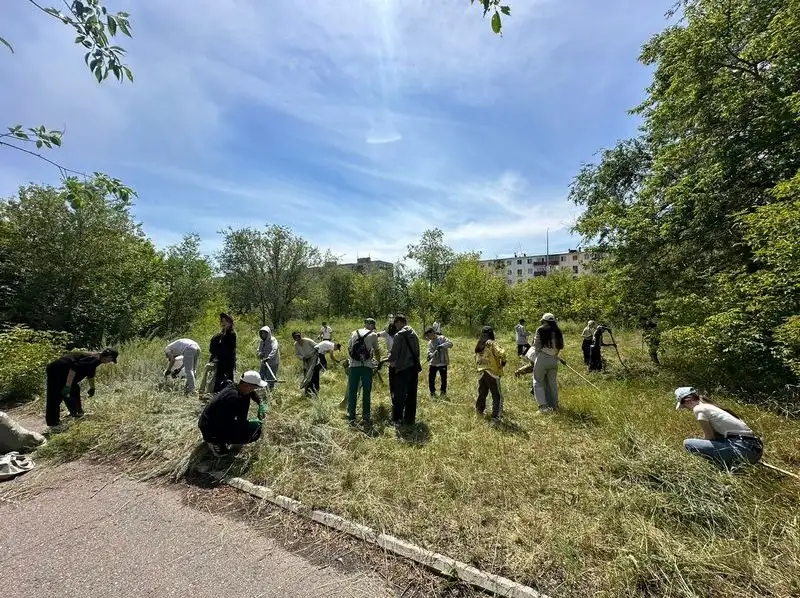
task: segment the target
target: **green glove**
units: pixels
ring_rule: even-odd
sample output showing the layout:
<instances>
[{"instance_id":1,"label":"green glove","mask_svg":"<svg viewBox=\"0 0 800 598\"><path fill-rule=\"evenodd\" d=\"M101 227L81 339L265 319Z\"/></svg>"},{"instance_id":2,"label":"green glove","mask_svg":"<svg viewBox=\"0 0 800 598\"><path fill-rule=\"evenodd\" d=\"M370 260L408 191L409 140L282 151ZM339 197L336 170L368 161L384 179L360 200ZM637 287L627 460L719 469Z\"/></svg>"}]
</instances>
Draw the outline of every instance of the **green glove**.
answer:
<instances>
[{"instance_id":1,"label":"green glove","mask_svg":"<svg viewBox=\"0 0 800 598\"><path fill-rule=\"evenodd\" d=\"M248 423L253 424L261 425L262 423L262 421L260 419L256 418L250 418L249 420L248 418Z\"/></svg>"},{"instance_id":2,"label":"green glove","mask_svg":"<svg viewBox=\"0 0 800 598\"><path fill-rule=\"evenodd\" d=\"M71 388L69 385L65 385L62 390L62 396L65 397L69 397L71 393Z\"/></svg>"},{"instance_id":3,"label":"green glove","mask_svg":"<svg viewBox=\"0 0 800 598\"><path fill-rule=\"evenodd\" d=\"M260 421L262 419L266 416L267 412L267 406L265 402L262 402L258 404L258 417Z\"/></svg>"}]
</instances>

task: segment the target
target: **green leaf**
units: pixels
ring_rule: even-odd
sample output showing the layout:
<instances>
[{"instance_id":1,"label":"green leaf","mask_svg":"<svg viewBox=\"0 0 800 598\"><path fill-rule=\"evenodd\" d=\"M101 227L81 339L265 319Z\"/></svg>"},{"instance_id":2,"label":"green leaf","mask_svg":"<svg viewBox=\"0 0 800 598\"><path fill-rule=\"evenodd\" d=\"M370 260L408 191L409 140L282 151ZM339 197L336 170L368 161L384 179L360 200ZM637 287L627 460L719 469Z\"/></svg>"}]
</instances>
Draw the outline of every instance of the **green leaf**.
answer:
<instances>
[{"instance_id":1,"label":"green leaf","mask_svg":"<svg viewBox=\"0 0 800 598\"><path fill-rule=\"evenodd\" d=\"M122 66L122 68L125 74L130 82L133 82L133 75L131 71L128 67L124 66Z\"/></svg>"},{"instance_id":2,"label":"green leaf","mask_svg":"<svg viewBox=\"0 0 800 598\"><path fill-rule=\"evenodd\" d=\"M41 148L43 144L44 143L40 140L37 140L36 142L36 146L37 148Z\"/></svg>"},{"instance_id":3,"label":"green leaf","mask_svg":"<svg viewBox=\"0 0 800 598\"><path fill-rule=\"evenodd\" d=\"M495 12L491 20L491 24L493 32L500 35L502 26L501 21L500 14L497 12Z\"/></svg>"},{"instance_id":4,"label":"green leaf","mask_svg":"<svg viewBox=\"0 0 800 598\"><path fill-rule=\"evenodd\" d=\"M119 28L123 33L124 34L129 37L132 37L127 23L119 22L118 24Z\"/></svg>"},{"instance_id":5,"label":"green leaf","mask_svg":"<svg viewBox=\"0 0 800 598\"><path fill-rule=\"evenodd\" d=\"M14 52L13 47L10 45L11 44L1 37L0 38L0 43L1 43L7 47L13 54Z\"/></svg>"},{"instance_id":6,"label":"green leaf","mask_svg":"<svg viewBox=\"0 0 800 598\"><path fill-rule=\"evenodd\" d=\"M500 8L501 12L505 15L510 16L511 12L511 10L510 6L501 6Z\"/></svg>"},{"instance_id":7,"label":"green leaf","mask_svg":"<svg viewBox=\"0 0 800 598\"><path fill-rule=\"evenodd\" d=\"M103 74L102 69L99 65L94 71L95 77L96 77L98 82L102 82L103 78Z\"/></svg>"},{"instance_id":8,"label":"green leaf","mask_svg":"<svg viewBox=\"0 0 800 598\"><path fill-rule=\"evenodd\" d=\"M112 36L116 35L117 29L117 25L116 21L112 15L108 15L107 18L107 23L109 31Z\"/></svg>"},{"instance_id":9,"label":"green leaf","mask_svg":"<svg viewBox=\"0 0 800 598\"><path fill-rule=\"evenodd\" d=\"M52 135L50 139L53 144L59 147L60 147L62 142L61 141L60 135Z\"/></svg>"}]
</instances>

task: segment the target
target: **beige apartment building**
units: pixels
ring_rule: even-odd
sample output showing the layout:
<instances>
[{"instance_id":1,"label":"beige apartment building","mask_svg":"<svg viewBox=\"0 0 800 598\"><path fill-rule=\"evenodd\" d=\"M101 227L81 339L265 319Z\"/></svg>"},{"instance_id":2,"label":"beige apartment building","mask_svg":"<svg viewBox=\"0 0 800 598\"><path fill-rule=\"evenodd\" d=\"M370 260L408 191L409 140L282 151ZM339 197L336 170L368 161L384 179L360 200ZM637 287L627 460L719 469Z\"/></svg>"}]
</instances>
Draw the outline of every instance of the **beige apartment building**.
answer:
<instances>
[{"instance_id":1,"label":"beige apartment building","mask_svg":"<svg viewBox=\"0 0 800 598\"><path fill-rule=\"evenodd\" d=\"M564 270L568 271L574 276L579 276L589 271L590 255L579 248L562 253L553 253L548 255L541 255L515 254L511 257L480 260L481 266L498 276L506 280L507 284L511 285L526 281L534 277L545 276L549 273Z\"/></svg>"}]
</instances>

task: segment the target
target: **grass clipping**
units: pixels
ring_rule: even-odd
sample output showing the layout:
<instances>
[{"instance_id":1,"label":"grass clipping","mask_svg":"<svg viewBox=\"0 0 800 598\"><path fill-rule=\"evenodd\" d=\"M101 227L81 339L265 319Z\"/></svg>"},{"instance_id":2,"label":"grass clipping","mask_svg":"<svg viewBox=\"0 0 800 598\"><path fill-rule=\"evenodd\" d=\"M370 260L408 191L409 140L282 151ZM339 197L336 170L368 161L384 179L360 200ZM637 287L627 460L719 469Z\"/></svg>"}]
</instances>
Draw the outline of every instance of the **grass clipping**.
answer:
<instances>
[{"instance_id":1,"label":"grass clipping","mask_svg":"<svg viewBox=\"0 0 800 598\"><path fill-rule=\"evenodd\" d=\"M402 437L384 423L391 407L387 387L377 380L373 391L373 417L378 424L372 435L348 428L338 405L344 395L344 373L336 368L323 374L321 396L317 401L301 397L293 380L300 377L289 339L282 339L282 375L291 381L273 394L263 440L245 449L234 462L231 471L316 508L329 511L526 584L554 596L681 596L800 596L800 484L762 468L747 468L742 475L726 475L681 450L682 438L698 434L690 413L676 413L670 398L672 383L648 367L643 350L624 350L641 345L637 335L616 334L630 369L611 368L608 373L591 377L599 392L562 367L559 374L562 409L553 415L539 415L530 393L530 379L503 378L504 423L496 429L474 414L475 384L471 338L454 338L447 401L429 399L424 379L420 385L419 427ZM179 477L189 466L200 437L195 424L201 407L196 400L159 388L161 342L151 341L125 347L120 365L106 370L99 394L86 406L95 414L56 437L39 453L62 460L84 455L129 459L145 475ZM770 460L790 469L800 465L800 425L753 406L735 404L747 422L763 434ZM581 363L578 335L568 334L567 360L576 368ZM242 355L246 368L258 365L253 356ZM514 345L501 339L510 355ZM240 328L240 340L251 333ZM515 356L506 370L513 371Z\"/></svg>"}]
</instances>

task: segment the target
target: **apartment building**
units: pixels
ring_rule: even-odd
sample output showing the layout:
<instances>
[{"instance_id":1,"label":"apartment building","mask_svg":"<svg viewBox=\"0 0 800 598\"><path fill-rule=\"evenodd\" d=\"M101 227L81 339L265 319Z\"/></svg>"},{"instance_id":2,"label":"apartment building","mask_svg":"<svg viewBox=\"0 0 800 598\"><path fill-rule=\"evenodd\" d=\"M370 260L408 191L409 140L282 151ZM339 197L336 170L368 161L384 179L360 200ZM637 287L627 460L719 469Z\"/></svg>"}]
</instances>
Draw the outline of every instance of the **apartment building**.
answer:
<instances>
[{"instance_id":1,"label":"apartment building","mask_svg":"<svg viewBox=\"0 0 800 598\"><path fill-rule=\"evenodd\" d=\"M373 260L369 257L365 257L357 259L356 263L347 263L341 264L341 267L359 272L361 273L368 274L379 270L394 271L394 265L393 263L381 260Z\"/></svg>"},{"instance_id":2,"label":"apartment building","mask_svg":"<svg viewBox=\"0 0 800 598\"><path fill-rule=\"evenodd\" d=\"M564 270L568 271L574 276L579 276L589 271L590 254L579 249L571 249L563 253L553 253L549 255L540 255L516 254L512 257L489 259L480 261L481 266L490 271L499 277L504 278L509 285L520 283L535 277L545 276L549 273Z\"/></svg>"}]
</instances>

